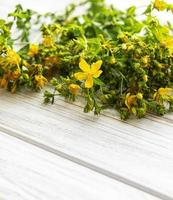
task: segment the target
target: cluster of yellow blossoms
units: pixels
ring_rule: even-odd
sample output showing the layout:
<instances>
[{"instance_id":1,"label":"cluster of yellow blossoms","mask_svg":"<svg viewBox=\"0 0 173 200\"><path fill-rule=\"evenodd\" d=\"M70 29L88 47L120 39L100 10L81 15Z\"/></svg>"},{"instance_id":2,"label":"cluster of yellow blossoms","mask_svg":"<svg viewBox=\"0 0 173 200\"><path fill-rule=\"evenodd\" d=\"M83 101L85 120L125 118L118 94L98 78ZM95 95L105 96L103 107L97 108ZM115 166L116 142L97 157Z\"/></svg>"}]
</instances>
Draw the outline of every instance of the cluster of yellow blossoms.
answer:
<instances>
[{"instance_id":1,"label":"cluster of yellow blossoms","mask_svg":"<svg viewBox=\"0 0 173 200\"><path fill-rule=\"evenodd\" d=\"M173 102L173 89L171 88L161 88L156 92L155 93L153 96L153 99L157 101L157 102L162 104L164 101L168 101L172 100Z\"/></svg>"},{"instance_id":2,"label":"cluster of yellow blossoms","mask_svg":"<svg viewBox=\"0 0 173 200\"><path fill-rule=\"evenodd\" d=\"M32 57L36 56L39 52L39 48L38 45L34 44L30 44L28 54L28 56Z\"/></svg>"},{"instance_id":3,"label":"cluster of yellow blossoms","mask_svg":"<svg viewBox=\"0 0 173 200\"><path fill-rule=\"evenodd\" d=\"M167 7L167 3L165 1L161 0L155 0L154 3L154 8L158 10L158 11L162 11L166 9Z\"/></svg>"},{"instance_id":4,"label":"cluster of yellow blossoms","mask_svg":"<svg viewBox=\"0 0 173 200\"><path fill-rule=\"evenodd\" d=\"M10 80L14 81L15 84L15 81L19 78L20 74L20 70L18 67L15 71L11 71L10 73L10 71L6 71L3 76L0 80L0 85L2 88L6 88ZM14 90L13 91L14 93Z\"/></svg>"},{"instance_id":5,"label":"cluster of yellow blossoms","mask_svg":"<svg viewBox=\"0 0 173 200\"><path fill-rule=\"evenodd\" d=\"M43 39L43 45L48 46L46 47L53 46L54 42L53 38L50 36L44 36Z\"/></svg>"},{"instance_id":6,"label":"cluster of yellow blossoms","mask_svg":"<svg viewBox=\"0 0 173 200\"><path fill-rule=\"evenodd\" d=\"M0 56L0 66L3 71L3 74L1 75L0 82L0 87L4 88L8 88L7 87L11 90L11 92L15 92L17 87L17 82L20 80L24 79L28 80L30 79L34 80L33 83L34 84L36 88L42 88L46 85L48 81L47 80L39 71L40 65L35 64L33 67L25 60L22 60L18 53L17 53L13 50L9 48L10 49L7 49L5 53ZM30 57L35 57L39 52L39 46L35 44L30 44L28 54L26 54ZM22 74L22 73L21 69L24 65L27 70L27 74L26 72ZM9 88L9 84L10 84L10 88ZM32 77L33 75L33 79Z\"/></svg>"},{"instance_id":7,"label":"cluster of yellow blossoms","mask_svg":"<svg viewBox=\"0 0 173 200\"><path fill-rule=\"evenodd\" d=\"M172 13L173 11L173 5L171 4L166 3L164 0L155 0L153 4L153 7L159 11L170 10Z\"/></svg>"},{"instance_id":8,"label":"cluster of yellow blossoms","mask_svg":"<svg viewBox=\"0 0 173 200\"><path fill-rule=\"evenodd\" d=\"M4 88L6 88L8 85L9 81L12 81L12 87L11 91L14 92L16 89L16 82L19 77L20 77L21 71L19 66L21 61L21 59L19 55L13 50L11 49L7 49L6 55L0 57L0 65L4 71L4 73L1 79L0 80L0 86Z\"/></svg>"},{"instance_id":9,"label":"cluster of yellow blossoms","mask_svg":"<svg viewBox=\"0 0 173 200\"><path fill-rule=\"evenodd\" d=\"M8 15L14 18L14 23L1 20L0 27L0 87L7 88L10 92L15 92L18 88L22 87L37 91L41 89L50 82L54 89L53 91L44 91L45 102L54 102L55 96L59 95L63 96L67 99L74 101L78 96L84 97L85 103L84 112L94 111L95 114L99 114L104 108L111 107L118 110L122 119L126 119L132 114L139 118L144 116L147 111L162 115L169 111L173 111L173 69L173 28L169 21L166 25L162 25L157 18L153 16L153 11L171 11L173 14L173 4L166 3L166 0L152 0L144 12L145 16L144 20L138 20L135 5L123 12L111 6L106 7L106 0L86 0L81 6L88 7L87 11L79 17L82 20L76 20L72 11L79 7L73 3L73 9L69 6L64 14L58 19L56 13L49 13L43 16L35 12L30 12L23 10L22 6L16 6L16 10ZM29 43L29 31L34 21L41 25L40 29L42 34L41 42L39 44ZM13 40L10 33L13 26L22 32L17 40ZM15 48L16 42L27 42L17 53L11 48ZM116 19L118 26L110 26L110 22ZM47 24L42 23L42 19L47 19L51 22ZM103 12L94 12L98 9L102 9ZM169 104L169 110L164 106ZM90 18L85 19L89 14Z\"/></svg>"},{"instance_id":10,"label":"cluster of yellow blossoms","mask_svg":"<svg viewBox=\"0 0 173 200\"><path fill-rule=\"evenodd\" d=\"M35 75L36 86L39 88L43 88L47 83L48 82L46 78L42 75Z\"/></svg>"},{"instance_id":11,"label":"cluster of yellow blossoms","mask_svg":"<svg viewBox=\"0 0 173 200\"><path fill-rule=\"evenodd\" d=\"M7 49L6 54L7 55L1 56L0 57L0 64L4 69L8 66L10 65L11 67L11 65L15 66L19 66L20 62L21 62L21 58L20 57L15 51L11 49Z\"/></svg>"},{"instance_id":12,"label":"cluster of yellow blossoms","mask_svg":"<svg viewBox=\"0 0 173 200\"><path fill-rule=\"evenodd\" d=\"M138 93L135 95L131 95L131 93L127 93L125 99L125 104L129 110L133 107L131 106L134 106L137 102L137 100L142 100L143 98L143 94L142 93Z\"/></svg>"}]
</instances>

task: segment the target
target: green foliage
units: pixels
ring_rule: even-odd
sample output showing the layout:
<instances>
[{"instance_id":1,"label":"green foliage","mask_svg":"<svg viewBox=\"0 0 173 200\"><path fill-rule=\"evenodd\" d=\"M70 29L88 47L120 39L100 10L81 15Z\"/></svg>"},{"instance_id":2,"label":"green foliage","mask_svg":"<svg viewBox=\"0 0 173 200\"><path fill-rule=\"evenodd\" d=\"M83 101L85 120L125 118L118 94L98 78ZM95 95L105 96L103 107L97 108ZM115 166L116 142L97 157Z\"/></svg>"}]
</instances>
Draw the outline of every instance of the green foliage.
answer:
<instances>
[{"instance_id":1,"label":"green foliage","mask_svg":"<svg viewBox=\"0 0 173 200\"><path fill-rule=\"evenodd\" d=\"M19 31L21 31L21 34L18 39L19 39L23 42L24 41L28 42L29 41L29 37L31 26L31 20L33 15L36 14L35 12L29 9L25 10L23 8L20 4L17 4L15 9L14 12L10 13L9 14L8 16L13 18L13 23L15 23Z\"/></svg>"},{"instance_id":2,"label":"green foliage","mask_svg":"<svg viewBox=\"0 0 173 200\"><path fill-rule=\"evenodd\" d=\"M152 112L159 115L163 115L167 112L172 111L173 105L173 43L172 26L170 22L166 25L161 25L158 19L152 15L153 9L161 8L163 11L163 1L160 8L160 0L149 5L144 13L145 17L144 21L139 21L136 16L136 8L134 5L125 11L118 10L113 5L107 6L104 0L87 0L76 4L70 4L66 9L63 15L59 15L56 13L48 13L42 16L35 12L30 10L25 10L19 5L17 5L15 11L9 14L14 19L18 29L22 31L19 40L25 41L29 41L29 33L32 26L32 20L34 15L39 21L42 17L51 19L51 24L42 24L40 30L42 34L42 41L38 45L28 44L20 49L15 56L20 61L15 64L10 62L10 71L3 67L3 62L8 60L9 53L5 51L6 60L4 61L4 55L0 57L0 68L1 86L7 86L12 84L11 88L12 92L21 87L28 87L35 90L42 88L48 80L54 89L53 92L46 91L44 96L46 103L55 101L55 96L62 95L67 99L73 101L79 96L84 97L86 104L84 108L84 112L94 111L97 115L104 109L108 107L114 108L119 111L122 119L124 120L133 115L139 118L144 117L147 112ZM8 49L11 42L10 33L10 24L2 20L0 23L0 43ZM79 7L84 7L86 11L81 16L75 16L75 10ZM87 62L81 68L81 58ZM166 5L167 10L171 10L171 5ZM98 76L98 68L103 71ZM98 67L98 63L102 61L102 65ZM82 73L82 79L77 73ZM88 81L91 87L86 87ZM89 64L90 70L85 69ZM13 76L15 71L18 76ZM20 59L16 56L19 55Z\"/></svg>"},{"instance_id":3,"label":"green foliage","mask_svg":"<svg viewBox=\"0 0 173 200\"><path fill-rule=\"evenodd\" d=\"M1 19L0 20L0 50L1 50L3 46L12 46L12 42L13 43L11 39L10 28L11 30L11 25L12 25L11 23L7 23L5 20Z\"/></svg>"}]
</instances>

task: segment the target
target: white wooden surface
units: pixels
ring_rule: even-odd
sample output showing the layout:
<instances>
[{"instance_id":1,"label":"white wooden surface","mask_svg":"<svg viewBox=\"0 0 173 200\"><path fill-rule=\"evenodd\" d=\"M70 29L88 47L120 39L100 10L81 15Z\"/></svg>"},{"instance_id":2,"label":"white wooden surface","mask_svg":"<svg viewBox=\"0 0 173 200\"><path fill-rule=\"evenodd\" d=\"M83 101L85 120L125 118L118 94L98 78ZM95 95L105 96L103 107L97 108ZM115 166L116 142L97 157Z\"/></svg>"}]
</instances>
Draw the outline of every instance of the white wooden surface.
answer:
<instances>
[{"instance_id":1,"label":"white wooden surface","mask_svg":"<svg viewBox=\"0 0 173 200\"><path fill-rule=\"evenodd\" d=\"M173 128L172 123L168 122L163 119L163 123L159 120L152 121L147 119L139 120L134 120L124 123L116 119L116 115L112 118L107 116L95 117L91 114L87 115L82 113L82 109L78 106L67 103L61 100L56 101L55 105L42 105L42 94L23 93L13 95L1 90L0 106L0 130L8 134L19 138L54 153L56 155L63 157L92 170L129 185L164 199L173 199L173 157L172 153L173 147Z\"/></svg>"},{"instance_id":2,"label":"white wooden surface","mask_svg":"<svg viewBox=\"0 0 173 200\"><path fill-rule=\"evenodd\" d=\"M37 200L50 200L54 199L63 200L83 200L97 199L102 200L113 199L128 200L143 199L154 200L158 198L165 200L173 200L173 115L169 114L162 118L149 115L144 119L121 122L116 112L111 110L105 112L99 117L95 117L92 113L88 114L83 113L81 107L81 103L70 104L59 98L54 105L46 105L42 104L43 99L41 94L28 92L20 93L13 95L0 89L0 200ZM14 4L22 2L24 6L32 8L42 12L56 9L55 4L60 11L71 0L64 0L60 5L59 1L50 0L48 5L42 3L44 0L36 0L32 2L21 0L0 0L0 15L5 15L8 9L12 8ZM122 0L119 7L128 6L125 0ZM138 4L139 6L149 1L146 0ZM129 5L135 1L128 1Z\"/></svg>"},{"instance_id":3,"label":"white wooden surface","mask_svg":"<svg viewBox=\"0 0 173 200\"><path fill-rule=\"evenodd\" d=\"M59 200L76 200L80 199L85 200L107 199L114 200L115 198L121 200L128 199L133 200L144 199L146 200L151 199L151 196L143 192L137 190L129 186L114 180L67 160L29 144L0 132L0 199L3 200ZM153 200L158 200L156 197L152 197Z\"/></svg>"}]
</instances>

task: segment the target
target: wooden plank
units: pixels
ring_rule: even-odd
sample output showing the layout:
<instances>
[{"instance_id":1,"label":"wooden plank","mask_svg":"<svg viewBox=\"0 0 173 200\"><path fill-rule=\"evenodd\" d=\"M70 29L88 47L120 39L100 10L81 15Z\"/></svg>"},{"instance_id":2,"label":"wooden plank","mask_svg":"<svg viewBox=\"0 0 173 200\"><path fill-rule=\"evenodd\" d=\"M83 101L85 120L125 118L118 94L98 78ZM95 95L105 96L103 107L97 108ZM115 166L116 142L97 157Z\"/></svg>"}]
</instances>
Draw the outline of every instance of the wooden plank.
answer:
<instances>
[{"instance_id":1,"label":"wooden plank","mask_svg":"<svg viewBox=\"0 0 173 200\"><path fill-rule=\"evenodd\" d=\"M173 114L171 113L161 117L150 114L146 114L148 115L144 118L140 119L129 119L123 123L129 124L138 128L143 129L147 131L159 134L159 133L163 134L164 131L164 135L165 137L165 133L169 135L170 133L169 126L173 127ZM110 117L121 122L122 124L122 122L120 119L119 113L112 109L108 109L104 111L101 114L107 117ZM43 104L43 94L41 93L32 93L32 100L31 104L33 105L35 103L39 106L42 102ZM69 104L76 105L76 106L75 107L71 107L72 110L74 108L75 111L77 105L78 106L82 108L81 109L84 107L84 103L82 98L79 98L81 99ZM55 101L55 106L56 104L64 106L64 101L65 101L63 97L58 97L58 100L60 101ZM30 92L25 92L23 93L19 93L20 96L24 97L29 98L31 94ZM171 136L172 137L173 137L172 133ZM49 88L48 88L49 90L51 89ZM151 122L152 120L152 124ZM146 125L147 123L147 127Z\"/></svg>"},{"instance_id":2,"label":"wooden plank","mask_svg":"<svg viewBox=\"0 0 173 200\"><path fill-rule=\"evenodd\" d=\"M126 185L90 170L60 157L17 139L0 132L0 199L3 200L48 200L48 199L55 200L69 200L73 199L78 200L93 200L97 199L104 200L110 199L111 200L117 199L128 200L126 199L133 200L143 199L150 200L157 200L159 199Z\"/></svg>"},{"instance_id":3,"label":"wooden plank","mask_svg":"<svg viewBox=\"0 0 173 200\"><path fill-rule=\"evenodd\" d=\"M173 124L173 114L171 113L167 114L164 116L165 119L169 121Z\"/></svg>"},{"instance_id":4,"label":"wooden plank","mask_svg":"<svg viewBox=\"0 0 173 200\"><path fill-rule=\"evenodd\" d=\"M173 197L173 192L171 189L173 177L168 175L172 174L172 138L172 115L170 115L163 120L159 118L147 117L149 118L136 121L132 120L125 123L120 122L115 114L111 112L106 113L109 117L103 116L99 119L90 115L85 115L81 112L80 108L67 104L62 101L58 101L57 105L46 107L40 106L41 100L32 99L31 106L27 98L22 98L23 102L15 108L12 101L2 99L0 103L4 103L0 109L3 113L0 119L4 125L3 128L16 132L15 127L18 126L17 130L21 131L18 136L23 134L27 137L37 140L40 144L44 143L56 152L60 151L64 152L68 155L80 160L84 166L88 162L88 167L92 168L95 164L95 169L116 179L120 179L125 182L136 187L162 197L164 199L168 199ZM46 115L49 117L48 121L45 117L41 115ZM18 98L14 97L15 101L21 100ZM21 109L21 106L26 106L26 109ZM7 106L11 106L6 111L5 110ZM47 124L43 120L47 120ZM44 126L46 131L44 133ZM77 129L79 133L76 132Z\"/></svg>"},{"instance_id":5,"label":"wooden plank","mask_svg":"<svg viewBox=\"0 0 173 200\"><path fill-rule=\"evenodd\" d=\"M13 95L6 93L1 94L0 103L0 114L1 130L7 131L11 134L14 134L18 137L25 137L37 142L37 144L42 144L49 147L56 154L62 154L73 158L73 161L93 169L113 178L155 195L164 199L173 199L173 193L172 187L173 183L173 152L172 126L165 126L163 123L163 128L159 133L145 130L127 123L124 123L106 116L96 117L91 114L86 114L82 113L81 108L77 106L69 104L60 100L54 105L41 105L42 99L36 98L40 95L29 93L30 97L23 97L17 94ZM143 125L152 127L153 121L149 121ZM166 135L163 131L166 130Z\"/></svg>"}]
</instances>

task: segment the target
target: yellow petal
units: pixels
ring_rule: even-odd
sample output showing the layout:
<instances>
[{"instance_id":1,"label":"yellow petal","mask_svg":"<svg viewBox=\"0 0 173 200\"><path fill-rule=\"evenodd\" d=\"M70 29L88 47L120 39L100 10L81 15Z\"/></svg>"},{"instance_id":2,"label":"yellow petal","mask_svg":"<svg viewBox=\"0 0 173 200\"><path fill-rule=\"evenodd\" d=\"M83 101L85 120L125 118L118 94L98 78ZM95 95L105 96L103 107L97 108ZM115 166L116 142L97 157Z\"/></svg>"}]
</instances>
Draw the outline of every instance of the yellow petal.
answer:
<instances>
[{"instance_id":1,"label":"yellow petal","mask_svg":"<svg viewBox=\"0 0 173 200\"><path fill-rule=\"evenodd\" d=\"M76 96L77 95L80 88L80 86L76 84L70 84L69 87L70 92L74 95Z\"/></svg>"},{"instance_id":2,"label":"yellow petal","mask_svg":"<svg viewBox=\"0 0 173 200\"><path fill-rule=\"evenodd\" d=\"M136 103L136 95L130 95L130 93L127 93L125 100L125 104L128 108L129 110L133 104Z\"/></svg>"},{"instance_id":3,"label":"yellow petal","mask_svg":"<svg viewBox=\"0 0 173 200\"><path fill-rule=\"evenodd\" d=\"M85 83L85 88L92 88L93 86L93 80L92 76L88 76L88 77Z\"/></svg>"},{"instance_id":4,"label":"yellow petal","mask_svg":"<svg viewBox=\"0 0 173 200\"><path fill-rule=\"evenodd\" d=\"M130 107L128 103L128 102L127 98L125 101L125 105L129 108L127 109L130 109Z\"/></svg>"},{"instance_id":5,"label":"yellow petal","mask_svg":"<svg viewBox=\"0 0 173 200\"><path fill-rule=\"evenodd\" d=\"M136 95L131 95L128 99L128 104L131 105L135 103L136 101Z\"/></svg>"},{"instance_id":6,"label":"yellow petal","mask_svg":"<svg viewBox=\"0 0 173 200\"><path fill-rule=\"evenodd\" d=\"M157 96L158 93L156 91L153 96L154 101L155 100Z\"/></svg>"},{"instance_id":7,"label":"yellow petal","mask_svg":"<svg viewBox=\"0 0 173 200\"><path fill-rule=\"evenodd\" d=\"M90 70L90 65L83 59L82 58L79 64L80 69L85 72L91 71Z\"/></svg>"},{"instance_id":8,"label":"yellow petal","mask_svg":"<svg viewBox=\"0 0 173 200\"><path fill-rule=\"evenodd\" d=\"M78 72L74 74L74 77L78 80L83 80L87 79L87 77L86 73L80 72Z\"/></svg>"},{"instance_id":9,"label":"yellow petal","mask_svg":"<svg viewBox=\"0 0 173 200\"><path fill-rule=\"evenodd\" d=\"M96 62L91 65L91 71L97 71L101 68L102 62L103 64L102 60L100 60Z\"/></svg>"},{"instance_id":10,"label":"yellow petal","mask_svg":"<svg viewBox=\"0 0 173 200\"><path fill-rule=\"evenodd\" d=\"M160 88L158 91L160 95L171 95L171 94L173 90L172 88Z\"/></svg>"},{"instance_id":11,"label":"yellow petal","mask_svg":"<svg viewBox=\"0 0 173 200\"><path fill-rule=\"evenodd\" d=\"M102 71L103 70L99 70L92 75L94 76L92 77L97 78L101 75Z\"/></svg>"},{"instance_id":12,"label":"yellow petal","mask_svg":"<svg viewBox=\"0 0 173 200\"><path fill-rule=\"evenodd\" d=\"M7 87L8 83L8 81L4 78L3 77L0 81L0 87L5 88Z\"/></svg>"}]
</instances>

